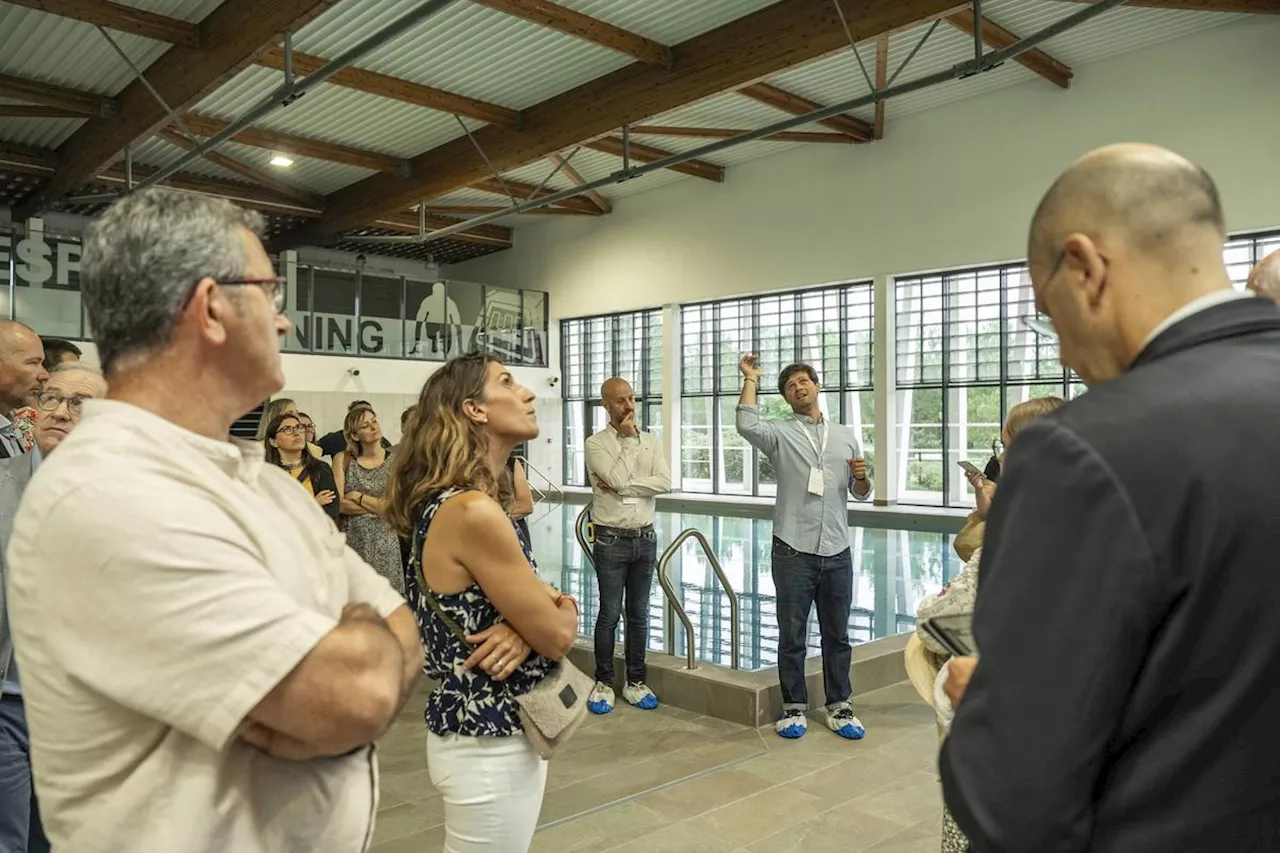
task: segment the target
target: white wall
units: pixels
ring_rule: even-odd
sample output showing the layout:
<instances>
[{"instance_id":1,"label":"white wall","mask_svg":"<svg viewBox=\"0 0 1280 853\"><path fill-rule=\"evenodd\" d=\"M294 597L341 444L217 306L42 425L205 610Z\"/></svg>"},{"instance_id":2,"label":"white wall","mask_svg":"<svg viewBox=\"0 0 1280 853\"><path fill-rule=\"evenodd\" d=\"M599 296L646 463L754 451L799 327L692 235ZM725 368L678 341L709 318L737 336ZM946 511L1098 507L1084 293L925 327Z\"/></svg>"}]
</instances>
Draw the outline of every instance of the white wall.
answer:
<instances>
[{"instance_id":1,"label":"white wall","mask_svg":"<svg viewBox=\"0 0 1280 853\"><path fill-rule=\"evenodd\" d=\"M306 355L283 353L282 358L287 385L279 396L291 397L314 419L321 433L341 428L348 405L354 399L367 399L378 413L388 439L396 443L400 438L399 417L404 408L415 402L426 380L440 364L407 361ZM541 429L541 438L529 444L530 463L541 471L559 471L561 453L562 413L558 397L548 385L546 380L554 373L545 369L513 367L512 372L518 381L535 392ZM82 342L83 360L99 367L96 348L92 343ZM352 375L351 370L359 370L359 376Z\"/></svg>"},{"instance_id":2,"label":"white wall","mask_svg":"<svg viewBox=\"0 0 1280 853\"><path fill-rule=\"evenodd\" d=\"M1078 69L1071 90L1063 92L1040 79L896 120L890 100L885 140L872 146L803 146L729 169L723 186L693 179L620 200L609 217L557 219L518 228L513 249L451 268L448 274L494 285L548 290L552 317L568 317L875 276L1022 258L1029 217L1045 188L1073 159L1098 145L1135 139L1169 146L1207 168L1222 190L1232 231L1280 225L1280 195L1274 188L1280 169L1280 20L1258 16Z\"/></svg>"}]
</instances>

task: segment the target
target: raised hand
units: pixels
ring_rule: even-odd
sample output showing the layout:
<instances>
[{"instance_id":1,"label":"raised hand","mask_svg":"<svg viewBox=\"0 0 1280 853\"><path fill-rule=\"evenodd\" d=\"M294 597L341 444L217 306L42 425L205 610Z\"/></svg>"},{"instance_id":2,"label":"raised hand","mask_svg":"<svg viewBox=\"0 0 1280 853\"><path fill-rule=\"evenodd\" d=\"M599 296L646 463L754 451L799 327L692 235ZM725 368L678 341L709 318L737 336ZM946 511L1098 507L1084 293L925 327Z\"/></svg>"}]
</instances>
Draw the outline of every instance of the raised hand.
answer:
<instances>
[{"instance_id":1,"label":"raised hand","mask_svg":"<svg viewBox=\"0 0 1280 853\"><path fill-rule=\"evenodd\" d=\"M754 354L748 353L742 355L739 364L740 370L745 378L758 381L762 373L759 363L759 358Z\"/></svg>"}]
</instances>

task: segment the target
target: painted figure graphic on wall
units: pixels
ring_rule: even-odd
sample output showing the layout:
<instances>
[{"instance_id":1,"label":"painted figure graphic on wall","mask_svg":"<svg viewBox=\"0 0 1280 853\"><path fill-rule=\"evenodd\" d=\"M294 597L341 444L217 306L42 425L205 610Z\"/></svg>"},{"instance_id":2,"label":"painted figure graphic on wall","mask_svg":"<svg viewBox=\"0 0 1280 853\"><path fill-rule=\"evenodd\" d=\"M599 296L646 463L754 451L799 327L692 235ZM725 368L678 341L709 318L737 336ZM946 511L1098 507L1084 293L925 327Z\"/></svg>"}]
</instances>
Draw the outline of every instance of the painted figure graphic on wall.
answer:
<instances>
[{"instance_id":1,"label":"painted figure graphic on wall","mask_svg":"<svg viewBox=\"0 0 1280 853\"><path fill-rule=\"evenodd\" d=\"M461 342L461 324L458 306L453 299L447 296L444 282L434 282L429 293L421 302L415 318L414 345L410 354L445 359L454 354L455 342ZM425 347L429 342L430 350Z\"/></svg>"}]
</instances>

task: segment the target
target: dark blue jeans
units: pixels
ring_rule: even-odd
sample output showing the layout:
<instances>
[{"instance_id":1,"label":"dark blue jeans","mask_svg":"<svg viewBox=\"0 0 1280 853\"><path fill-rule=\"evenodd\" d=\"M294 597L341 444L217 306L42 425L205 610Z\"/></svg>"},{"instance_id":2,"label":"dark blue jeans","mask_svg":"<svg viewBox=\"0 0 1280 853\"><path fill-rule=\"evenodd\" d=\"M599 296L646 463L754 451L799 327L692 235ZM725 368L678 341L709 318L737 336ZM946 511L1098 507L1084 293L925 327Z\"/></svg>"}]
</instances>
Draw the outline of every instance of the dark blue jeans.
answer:
<instances>
[{"instance_id":1,"label":"dark blue jeans","mask_svg":"<svg viewBox=\"0 0 1280 853\"><path fill-rule=\"evenodd\" d=\"M805 673L807 622L812 607L816 604L820 633L826 706L849 700L851 693L850 671L851 647L848 636L848 622L852 599L852 563L849 549L828 557L799 552L775 537L772 544L772 573L776 592L779 627L778 669L784 710L809 709Z\"/></svg>"},{"instance_id":2,"label":"dark blue jeans","mask_svg":"<svg viewBox=\"0 0 1280 853\"><path fill-rule=\"evenodd\" d=\"M622 614L625 596L626 612L624 649L628 683L644 682L646 674L645 657L648 632L649 601L657 555L656 534L652 531L639 538L623 537L597 530L593 551L593 557L600 591L600 605L594 633L594 646L596 665L596 680L610 685L614 685L614 658L616 629Z\"/></svg>"},{"instance_id":3,"label":"dark blue jeans","mask_svg":"<svg viewBox=\"0 0 1280 853\"><path fill-rule=\"evenodd\" d=\"M0 853L46 853L51 849L42 827L32 780L28 733L24 707L20 697L5 695L0 700Z\"/></svg>"}]
</instances>

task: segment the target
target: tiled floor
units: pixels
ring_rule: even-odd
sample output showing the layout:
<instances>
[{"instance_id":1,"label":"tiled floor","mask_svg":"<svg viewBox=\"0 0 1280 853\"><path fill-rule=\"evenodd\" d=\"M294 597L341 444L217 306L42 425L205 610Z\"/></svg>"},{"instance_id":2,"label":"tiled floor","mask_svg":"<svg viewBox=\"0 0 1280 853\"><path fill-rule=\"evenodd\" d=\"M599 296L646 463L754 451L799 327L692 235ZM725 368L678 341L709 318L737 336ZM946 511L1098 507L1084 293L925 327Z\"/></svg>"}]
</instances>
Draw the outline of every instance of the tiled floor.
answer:
<instances>
[{"instance_id":1,"label":"tiled floor","mask_svg":"<svg viewBox=\"0 0 1280 853\"><path fill-rule=\"evenodd\" d=\"M790 853L935 853L939 848L940 796L935 774L937 737L932 713L907 683L855 697L856 710L869 732L862 742L845 742L828 732L815 715L808 735L798 742L780 740L770 729L756 730L666 707L648 713L622 704L609 716L590 718L566 750L552 760L534 853L604 851L619 853ZM383 795L373 853L438 853L442 848L444 808L427 775L421 714L422 697L415 697L380 746Z\"/></svg>"}]
</instances>

